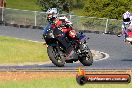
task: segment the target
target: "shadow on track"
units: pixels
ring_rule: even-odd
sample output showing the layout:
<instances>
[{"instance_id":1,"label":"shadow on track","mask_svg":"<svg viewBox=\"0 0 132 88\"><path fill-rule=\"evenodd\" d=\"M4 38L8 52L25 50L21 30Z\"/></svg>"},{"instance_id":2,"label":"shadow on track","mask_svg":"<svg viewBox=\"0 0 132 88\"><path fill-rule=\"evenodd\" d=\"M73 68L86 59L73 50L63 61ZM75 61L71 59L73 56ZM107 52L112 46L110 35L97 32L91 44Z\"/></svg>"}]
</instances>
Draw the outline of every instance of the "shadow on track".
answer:
<instances>
[{"instance_id":1,"label":"shadow on track","mask_svg":"<svg viewBox=\"0 0 132 88\"><path fill-rule=\"evenodd\" d=\"M122 59L124 60L120 60L123 61L132 61L132 59Z\"/></svg>"}]
</instances>

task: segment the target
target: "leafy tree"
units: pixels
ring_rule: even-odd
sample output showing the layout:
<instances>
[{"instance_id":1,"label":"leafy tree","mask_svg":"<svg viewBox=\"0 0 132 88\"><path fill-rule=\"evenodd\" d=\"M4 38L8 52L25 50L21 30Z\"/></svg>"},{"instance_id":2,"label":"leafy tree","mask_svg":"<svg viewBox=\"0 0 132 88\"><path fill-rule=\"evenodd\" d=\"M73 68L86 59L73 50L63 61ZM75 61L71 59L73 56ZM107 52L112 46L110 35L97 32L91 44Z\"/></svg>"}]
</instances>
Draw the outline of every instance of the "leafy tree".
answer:
<instances>
[{"instance_id":1,"label":"leafy tree","mask_svg":"<svg viewBox=\"0 0 132 88\"><path fill-rule=\"evenodd\" d=\"M85 3L84 4L85 0L73 0L72 3L72 7L74 8L78 8L76 9L80 8L79 9L84 7Z\"/></svg>"},{"instance_id":2,"label":"leafy tree","mask_svg":"<svg viewBox=\"0 0 132 88\"><path fill-rule=\"evenodd\" d=\"M59 9L60 11L61 12L66 11L64 12L68 12L68 13L74 9L74 10L78 10L78 13L80 9L81 15L88 16L96 17L107 18L117 19L121 19L123 13L128 10L129 11L131 12L132 10L132 0L37 0L37 3L41 6L43 11L45 11L49 8L50 8L54 7Z\"/></svg>"},{"instance_id":3,"label":"leafy tree","mask_svg":"<svg viewBox=\"0 0 132 88\"><path fill-rule=\"evenodd\" d=\"M129 12L131 7L132 9L131 3L132 5L132 1L130 0L87 0L87 1L84 8L83 9L85 13L84 15L90 16L103 17L118 19L121 19L122 14L126 11L129 10Z\"/></svg>"},{"instance_id":4,"label":"leafy tree","mask_svg":"<svg viewBox=\"0 0 132 88\"><path fill-rule=\"evenodd\" d=\"M49 8L58 8L58 9L60 12L65 11L69 13L69 12L71 8L71 2L73 1L65 0L37 0L37 5L38 3L41 7L43 11L45 11Z\"/></svg>"}]
</instances>

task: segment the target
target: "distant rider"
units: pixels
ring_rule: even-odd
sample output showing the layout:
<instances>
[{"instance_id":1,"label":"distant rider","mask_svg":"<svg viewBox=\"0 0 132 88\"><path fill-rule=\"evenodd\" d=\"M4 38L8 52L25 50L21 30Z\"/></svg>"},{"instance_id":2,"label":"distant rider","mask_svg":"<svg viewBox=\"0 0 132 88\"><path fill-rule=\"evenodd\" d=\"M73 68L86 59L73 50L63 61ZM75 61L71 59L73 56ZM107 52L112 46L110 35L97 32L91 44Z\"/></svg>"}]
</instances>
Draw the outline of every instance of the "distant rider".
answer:
<instances>
[{"instance_id":1,"label":"distant rider","mask_svg":"<svg viewBox=\"0 0 132 88\"><path fill-rule=\"evenodd\" d=\"M122 34L124 38L124 41L126 41L127 34L128 28L128 27L131 28L129 26L131 22L132 18L132 14L131 14L127 11L123 14L122 19L123 17L122 28Z\"/></svg>"}]
</instances>

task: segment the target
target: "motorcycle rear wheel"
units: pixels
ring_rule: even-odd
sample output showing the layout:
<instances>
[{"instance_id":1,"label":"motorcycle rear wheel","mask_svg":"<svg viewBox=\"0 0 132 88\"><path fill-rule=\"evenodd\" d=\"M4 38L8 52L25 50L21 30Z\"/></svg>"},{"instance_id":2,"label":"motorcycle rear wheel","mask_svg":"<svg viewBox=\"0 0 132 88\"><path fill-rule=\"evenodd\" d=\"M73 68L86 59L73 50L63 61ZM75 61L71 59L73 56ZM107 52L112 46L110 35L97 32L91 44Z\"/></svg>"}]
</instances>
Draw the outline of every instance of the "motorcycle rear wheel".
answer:
<instances>
[{"instance_id":1,"label":"motorcycle rear wheel","mask_svg":"<svg viewBox=\"0 0 132 88\"><path fill-rule=\"evenodd\" d=\"M56 47L48 46L47 49L48 55L53 64L59 67L63 67L65 63L65 58L64 60L65 57L60 53L62 52L58 52Z\"/></svg>"}]
</instances>

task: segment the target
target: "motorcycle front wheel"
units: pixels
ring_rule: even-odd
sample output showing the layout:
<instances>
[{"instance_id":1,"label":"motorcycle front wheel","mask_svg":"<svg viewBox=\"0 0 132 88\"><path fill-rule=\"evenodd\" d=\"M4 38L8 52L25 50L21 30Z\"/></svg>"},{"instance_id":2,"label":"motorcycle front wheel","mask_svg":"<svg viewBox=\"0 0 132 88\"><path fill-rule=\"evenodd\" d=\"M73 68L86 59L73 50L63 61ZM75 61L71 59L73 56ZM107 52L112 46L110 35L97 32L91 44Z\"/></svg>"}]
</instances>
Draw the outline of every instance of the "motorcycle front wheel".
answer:
<instances>
[{"instance_id":1,"label":"motorcycle front wheel","mask_svg":"<svg viewBox=\"0 0 132 88\"><path fill-rule=\"evenodd\" d=\"M132 42L129 43L132 45Z\"/></svg>"},{"instance_id":2,"label":"motorcycle front wheel","mask_svg":"<svg viewBox=\"0 0 132 88\"><path fill-rule=\"evenodd\" d=\"M49 46L47 48L48 55L53 64L59 67L63 67L65 63L65 60L63 55L62 52L57 50L57 47Z\"/></svg>"},{"instance_id":3,"label":"motorcycle front wheel","mask_svg":"<svg viewBox=\"0 0 132 88\"><path fill-rule=\"evenodd\" d=\"M87 46L88 53L86 53L86 56L79 57L79 61L85 66L89 66L93 64L93 57L91 52L89 48Z\"/></svg>"}]
</instances>

